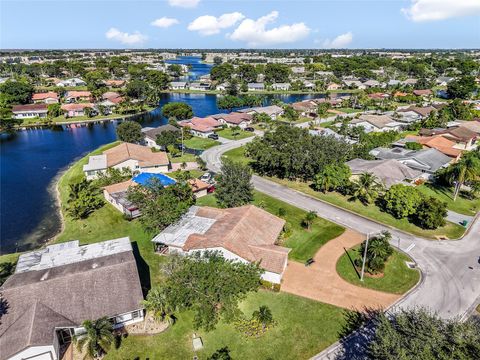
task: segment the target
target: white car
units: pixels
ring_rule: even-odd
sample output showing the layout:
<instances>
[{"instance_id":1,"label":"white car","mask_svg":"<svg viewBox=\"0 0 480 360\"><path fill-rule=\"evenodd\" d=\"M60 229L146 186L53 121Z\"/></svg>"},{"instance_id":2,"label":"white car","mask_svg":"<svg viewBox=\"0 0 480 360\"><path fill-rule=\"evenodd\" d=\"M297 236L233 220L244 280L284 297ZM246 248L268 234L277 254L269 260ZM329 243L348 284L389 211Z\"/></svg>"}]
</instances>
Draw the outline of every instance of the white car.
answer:
<instances>
[{"instance_id":1,"label":"white car","mask_svg":"<svg viewBox=\"0 0 480 360\"><path fill-rule=\"evenodd\" d=\"M201 180L207 183L210 183L212 179L212 174L209 172L207 172L203 174L200 179Z\"/></svg>"}]
</instances>

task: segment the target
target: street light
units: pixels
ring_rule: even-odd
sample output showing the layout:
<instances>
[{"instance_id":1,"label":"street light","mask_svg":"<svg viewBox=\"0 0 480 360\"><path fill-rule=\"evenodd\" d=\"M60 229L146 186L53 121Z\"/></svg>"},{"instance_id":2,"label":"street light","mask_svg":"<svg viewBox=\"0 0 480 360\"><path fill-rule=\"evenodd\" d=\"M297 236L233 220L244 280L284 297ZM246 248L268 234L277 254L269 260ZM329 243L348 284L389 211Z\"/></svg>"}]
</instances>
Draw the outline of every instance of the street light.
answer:
<instances>
[{"instance_id":1,"label":"street light","mask_svg":"<svg viewBox=\"0 0 480 360\"><path fill-rule=\"evenodd\" d=\"M365 266L367 251L369 239L369 233L367 233L366 243L365 246L363 260L361 272L361 276L360 281L362 281L363 282Z\"/></svg>"}]
</instances>

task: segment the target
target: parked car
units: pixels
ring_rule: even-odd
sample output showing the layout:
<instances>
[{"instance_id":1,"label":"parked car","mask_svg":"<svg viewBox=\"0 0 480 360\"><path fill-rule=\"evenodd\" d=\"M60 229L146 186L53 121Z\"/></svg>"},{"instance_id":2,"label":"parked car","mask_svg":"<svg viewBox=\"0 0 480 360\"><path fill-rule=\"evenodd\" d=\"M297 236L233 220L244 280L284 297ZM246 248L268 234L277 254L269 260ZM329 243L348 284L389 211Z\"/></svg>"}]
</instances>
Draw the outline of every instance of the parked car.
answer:
<instances>
[{"instance_id":1,"label":"parked car","mask_svg":"<svg viewBox=\"0 0 480 360\"><path fill-rule=\"evenodd\" d=\"M256 130L252 127L247 127L243 130L250 132L254 132Z\"/></svg>"},{"instance_id":2,"label":"parked car","mask_svg":"<svg viewBox=\"0 0 480 360\"><path fill-rule=\"evenodd\" d=\"M218 140L219 139L219 135L217 134L212 134L208 135L208 138L215 140Z\"/></svg>"},{"instance_id":3,"label":"parked car","mask_svg":"<svg viewBox=\"0 0 480 360\"><path fill-rule=\"evenodd\" d=\"M209 172L204 173L201 177L200 180L206 182L206 183L210 183L212 181L213 177L211 173Z\"/></svg>"},{"instance_id":4,"label":"parked car","mask_svg":"<svg viewBox=\"0 0 480 360\"><path fill-rule=\"evenodd\" d=\"M216 189L214 185L213 185L208 188L207 189L207 193L213 193Z\"/></svg>"}]
</instances>

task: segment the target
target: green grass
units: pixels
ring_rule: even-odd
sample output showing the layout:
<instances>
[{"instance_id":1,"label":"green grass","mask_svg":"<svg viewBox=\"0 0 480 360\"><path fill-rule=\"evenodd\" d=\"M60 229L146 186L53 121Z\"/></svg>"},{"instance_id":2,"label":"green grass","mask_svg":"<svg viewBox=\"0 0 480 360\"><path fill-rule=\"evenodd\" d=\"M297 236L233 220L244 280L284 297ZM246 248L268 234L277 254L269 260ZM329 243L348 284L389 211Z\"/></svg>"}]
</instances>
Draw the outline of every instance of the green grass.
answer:
<instances>
[{"instance_id":1,"label":"green grass","mask_svg":"<svg viewBox=\"0 0 480 360\"><path fill-rule=\"evenodd\" d=\"M364 282L360 281L359 276L355 268L352 264L349 258L353 261L357 258L362 258L358 251L359 246L348 250L349 257L346 253L338 260L336 267L337 273L345 280L355 285L386 292L398 294L402 294L406 292L419 282L420 274L418 270L408 268L404 261L412 261L409 257L403 253L394 250L393 254L387 262L385 268L383 277L371 277L366 274L364 277Z\"/></svg>"},{"instance_id":2,"label":"green grass","mask_svg":"<svg viewBox=\"0 0 480 360\"><path fill-rule=\"evenodd\" d=\"M228 151L223 154L222 158L227 158L233 161L248 165L251 161L250 159L245 156L245 146L241 146L239 147Z\"/></svg>"},{"instance_id":3,"label":"green grass","mask_svg":"<svg viewBox=\"0 0 480 360\"><path fill-rule=\"evenodd\" d=\"M306 230L302 225L302 221L306 215L307 212L284 202L257 191L255 191L253 204L263 207L267 211L277 216L280 208L285 209L286 213L284 217L290 230L290 234L282 240L282 245L292 249L289 254L289 259L297 261L304 262L308 259L314 256L320 247L330 240L337 237L343 233L345 229L342 227L319 217L313 223L310 231ZM214 207L218 206L214 195L208 195L198 199L197 204L203 206L210 206Z\"/></svg>"},{"instance_id":4,"label":"green grass","mask_svg":"<svg viewBox=\"0 0 480 360\"><path fill-rule=\"evenodd\" d=\"M237 360L266 359L306 359L323 350L338 339L338 335L345 323L342 309L326 304L284 293L276 293L264 291L250 294L241 305L241 310L248 316L261 305L267 305L270 309L277 324L261 337L257 338L247 338L240 334L232 325L220 322L215 330L207 333L203 331L194 331L197 335L201 337L205 348L196 353L200 359L206 359L219 348L228 347L232 358ZM130 336L124 340L118 350L113 350L106 356L104 360L115 359L188 359L193 357L192 342L193 329L191 312L180 313L176 324L163 333L152 336Z\"/></svg>"},{"instance_id":5,"label":"green grass","mask_svg":"<svg viewBox=\"0 0 480 360\"><path fill-rule=\"evenodd\" d=\"M321 200L325 201L376 221L422 237L433 239L437 236L442 235L446 236L450 239L456 239L462 236L465 230L462 226L449 222L443 227L433 230L424 230L411 223L406 219L397 219L387 213L382 211L375 205L366 206L358 201L350 201L347 197L335 192L324 193L315 191L310 187L308 183L302 182L292 181L275 178L268 178L268 179L296 190L304 193Z\"/></svg>"},{"instance_id":6,"label":"green grass","mask_svg":"<svg viewBox=\"0 0 480 360\"><path fill-rule=\"evenodd\" d=\"M196 156L192 154L184 153L182 156L180 152L180 156L174 156L176 157L171 156L171 154L168 155L171 162L172 163L194 162L196 162Z\"/></svg>"},{"instance_id":7,"label":"green grass","mask_svg":"<svg viewBox=\"0 0 480 360\"><path fill-rule=\"evenodd\" d=\"M453 188L448 188L436 186L432 184L427 183L417 187L417 189L425 195L434 197L442 201L447 203L447 208L452 211L462 214L466 215L473 216L480 210L480 198L473 200L471 200L458 196L456 200L457 201L453 201Z\"/></svg>"},{"instance_id":8,"label":"green grass","mask_svg":"<svg viewBox=\"0 0 480 360\"><path fill-rule=\"evenodd\" d=\"M231 140L238 140L254 136L255 134L252 132L250 132L242 130L232 131L232 128L227 128L216 132L220 137Z\"/></svg>"},{"instance_id":9,"label":"green grass","mask_svg":"<svg viewBox=\"0 0 480 360\"><path fill-rule=\"evenodd\" d=\"M220 142L207 138L197 137L193 137L187 140L184 140L184 146L185 146L192 149L205 150L212 147L220 144Z\"/></svg>"},{"instance_id":10,"label":"green grass","mask_svg":"<svg viewBox=\"0 0 480 360\"><path fill-rule=\"evenodd\" d=\"M338 108L334 109L337 110L341 111L345 113L355 113L360 111L362 110L352 108L344 107L340 107L342 108Z\"/></svg>"},{"instance_id":11,"label":"green grass","mask_svg":"<svg viewBox=\"0 0 480 360\"><path fill-rule=\"evenodd\" d=\"M204 171L199 170L195 169L193 170L187 170L185 171L189 171L191 176L194 178L199 178L203 173L204 175ZM179 173L178 171L174 171L167 174L170 178L171 177L175 179L178 178ZM180 173L182 172L184 171L180 171Z\"/></svg>"}]
</instances>

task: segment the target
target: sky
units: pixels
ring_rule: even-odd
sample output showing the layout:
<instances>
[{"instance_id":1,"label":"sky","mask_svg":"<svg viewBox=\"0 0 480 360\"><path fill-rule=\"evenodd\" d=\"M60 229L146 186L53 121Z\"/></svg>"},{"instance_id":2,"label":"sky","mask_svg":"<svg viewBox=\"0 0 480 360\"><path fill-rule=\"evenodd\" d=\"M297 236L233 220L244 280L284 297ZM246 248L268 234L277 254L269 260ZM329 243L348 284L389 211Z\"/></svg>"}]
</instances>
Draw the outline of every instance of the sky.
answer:
<instances>
[{"instance_id":1,"label":"sky","mask_svg":"<svg viewBox=\"0 0 480 360\"><path fill-rule=\"evenodd\" d=\"M118 0L0 0L0 49L27 49L136 48L310 48L319 49L342 48L480 48L480 0L242 0L150 0L146 1Z\"/></svg>"}]
</instances>

